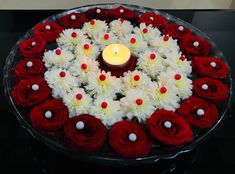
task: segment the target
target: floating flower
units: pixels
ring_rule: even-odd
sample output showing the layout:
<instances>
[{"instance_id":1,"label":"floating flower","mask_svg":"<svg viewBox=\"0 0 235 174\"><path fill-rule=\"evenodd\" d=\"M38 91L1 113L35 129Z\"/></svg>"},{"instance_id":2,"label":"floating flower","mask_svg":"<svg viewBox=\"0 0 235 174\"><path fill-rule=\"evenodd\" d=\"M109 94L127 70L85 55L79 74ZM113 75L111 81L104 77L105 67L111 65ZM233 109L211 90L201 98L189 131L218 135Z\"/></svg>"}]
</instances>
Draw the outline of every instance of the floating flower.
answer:
<instances>
[{"instance_id":1,"label":"floating flower","mask_svg":"<svg viewBox=\"0 0 235 174\"><path fill-rule=\"evenodd\" d=\"M124 115L131 119L134 117L135 117L140 121L142 122L146 120L151 114L155 109L153 101L149 96L148 93L143 90L135 89L137 90L130 90L126 92L126 96L122 98L121 97L120 103L121 101L121 108L123 109Z\"/></svg>"},{"instance_id":2,"label":"floating flower","mask_svg":"<svg viewBox=\"0 0 235 174\"><path fill-rule=\"evenodd\" d=\"M74 88L67 93L63 95L63 101L64 103L67 107L69 111L69 116L71 117L82 114L88 114L90 111L90 107L92 104L92 99L89 95L85 93L84 89L80 88Z\"/></svg>"},{"instance_id":3,"label":"floating flower","mask_svg":"<svg viewBox=\"0 0 235 174\"><path fill-rule=\"evenodd\" d=\"M97 96L97 95L106 97L116 98L116 94L121 92L121 81L120 79L113 76L112 77L110 72L106 73L103 71L99 73L90 73L88 77L88 84L85 88L89 91L91 95Z\"/></svg>"},{"instance_id":4,"label":"floating flower","mask_svg":"<svg viewBox=\"0 0 235 174\"><path fill-rule=\"evenodd\" d=\"M88 38L82 30L78 29L65 29L67 30L63 30L63 31L59 36L57 39L58 46L65 49L72 51L76 48L76 46L82 43L89 42L88 39Z\"/></svg>"},{"instance_id":5,"label":"floating flower","mask_svg":"<svg viewBox=\"0 0 235 174\"><path fill-rule=\"evenodd\" d=\"M116 122L122 120L123 114L122 115L122 110L120 106L120 102L118 101L114 101L112 98L104 97L101 96L100 98L99 96L95 99L94 104L94 105L95 106L91 107L91 111L92 115L96 115L96 117L100 119L106 126L110 126Z\"/></svg>"},{"instance_id":6,"label":"floating flower","mask_svg":"<svg viewBox=\"0 0 235 174\"><path fill-rule=\"evenodd\" d=\"M62 68L66 68L70 65L72 60L74 59L74 55L69 51L65 49L59 48L57 48L53 50L50 50L44 53L43 60L45 62L45 66L48 68L55 67Z\"/></svg>"}]
</instances>

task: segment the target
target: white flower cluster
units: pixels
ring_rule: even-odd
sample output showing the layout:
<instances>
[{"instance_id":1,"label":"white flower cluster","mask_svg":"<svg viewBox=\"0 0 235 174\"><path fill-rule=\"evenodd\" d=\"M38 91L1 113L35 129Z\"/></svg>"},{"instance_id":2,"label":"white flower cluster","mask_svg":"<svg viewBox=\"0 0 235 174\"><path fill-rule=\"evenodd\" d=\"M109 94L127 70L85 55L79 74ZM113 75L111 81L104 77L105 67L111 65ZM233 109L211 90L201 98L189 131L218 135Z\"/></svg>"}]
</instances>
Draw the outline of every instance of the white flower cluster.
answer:
<instances>
[{"instance_id":1,"label":"white flower cluster","mask_svg":"<svg viewBox=\"0 0 235 174\"><path fill-rule=\"evenodd\" d=\"M82 29L66 29L61 33L57 39L58 48L45 52L43 58L47 70L45 74L45 79L52 90L53 97L61 99L67 107L69 111L70 117L82 114L90 114L95 116L100 119L106 126L110 126L125 117L129 119L137 118L140 122L144 122L157 109L163 109L175 111L179 106L179 101L189 98L192 94L192 82L189 78L192 70L191 63L181 53L177 41L166 35L164 35L156 28L151 25L146 26L143 22L139 26L133 27L130 21L119 19L107 24L103 21L95 20L85 23ZM137 59L136 70L126 72L119 78L112 76L110 72L104 72L99 69L99 63L96 58L101 54L104 47L114 43L118 43L126 45Z\"/></svg>"}]
</instances>

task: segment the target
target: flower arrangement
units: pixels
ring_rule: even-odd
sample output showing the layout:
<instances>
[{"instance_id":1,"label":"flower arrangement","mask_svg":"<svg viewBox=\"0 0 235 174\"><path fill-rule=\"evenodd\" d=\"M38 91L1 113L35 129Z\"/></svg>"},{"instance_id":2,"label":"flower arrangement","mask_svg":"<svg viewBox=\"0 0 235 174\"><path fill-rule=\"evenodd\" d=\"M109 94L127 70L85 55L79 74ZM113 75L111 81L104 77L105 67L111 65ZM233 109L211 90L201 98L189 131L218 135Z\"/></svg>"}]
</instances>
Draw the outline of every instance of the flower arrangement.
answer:
<instances>
[{"instance_id":1,"label":"flower arrangement","mask_svg":"<svg viewBox=\"0 0 235 174\"><path fill-rule=\"evenodd\" d=\"M210 56L212 46L208 41L195 35L188 27L174 23L170 23L162 16L154 12L147 12L139 15L134 11L122 6L110 10L97 7L82 13L75 12L62 16L56 21L44 22L34 27L34 36L19 43L18 48L22 59L13 69L16 80L16 84L11 91L11 95L16 104L22 107L30 109L29 117L34 128L51 133L62 132L64 141L72 151L88 153L98 150L103 147L105 143L109 145L111 151L125 157L141 157L147 155L156 143L177 148L193 141L194 135L193 129L204 129L213 127L219 116L217 105L229 97L229 87L223 80L229 76L229 67L219 58ZM102 52L106 46L117 43L123 44L129 48L131 53L129 64L123 68L117 69L107 68L102 60ZM48 49L47 44L55 43L58 47L53 49Z\"/></svg>"}]
</instances>

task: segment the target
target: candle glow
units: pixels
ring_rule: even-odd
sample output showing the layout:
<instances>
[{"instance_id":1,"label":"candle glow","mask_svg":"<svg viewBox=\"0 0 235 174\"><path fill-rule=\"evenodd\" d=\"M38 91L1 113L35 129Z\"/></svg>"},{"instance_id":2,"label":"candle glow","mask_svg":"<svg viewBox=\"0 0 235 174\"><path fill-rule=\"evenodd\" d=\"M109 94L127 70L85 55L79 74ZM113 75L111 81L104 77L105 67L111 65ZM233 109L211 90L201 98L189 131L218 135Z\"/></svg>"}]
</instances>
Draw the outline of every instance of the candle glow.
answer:
<instances>
[{"instance_id":1,"label":"candle glow","mask_svg":"<svg viewBox=\"0 0 235 174\"><path fill-rule=\"evenodd\" d=\"M121 67L125 66L128 62L130 58L131 54L129 48L128 49L125 45L119 44L112 44L105 47L102 53L103 60L106 65L110 67L114 67L113 66L121 68Z\"/></svg>"}]
</instances>

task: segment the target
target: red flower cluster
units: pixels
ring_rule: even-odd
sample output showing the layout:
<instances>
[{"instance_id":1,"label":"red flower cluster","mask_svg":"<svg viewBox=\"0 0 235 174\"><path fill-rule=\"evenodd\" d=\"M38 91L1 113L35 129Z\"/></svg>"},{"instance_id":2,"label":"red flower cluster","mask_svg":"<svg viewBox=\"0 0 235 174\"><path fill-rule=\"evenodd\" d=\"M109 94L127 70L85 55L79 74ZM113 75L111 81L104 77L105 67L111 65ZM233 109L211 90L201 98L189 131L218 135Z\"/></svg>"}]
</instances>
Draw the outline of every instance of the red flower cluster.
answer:
<instances>
[{"instance_id":1,"label":"red flower cluster","mask_svg":"<svg viewBox=\"0 0 235 174\"><path fill-rule=\"evenodd\" d=\"M193 138L193 134L191 129L188 123L180 116L175 114L174 112L165 110L156 110L146 122L146 124L149 129L150 134L159 141L165 144L175 146L180 146L186 143L191 142Z\"/></svg>"},{"instance_id":2,"label":"red flower cluster","mask_svg":"<svg viewBox=\"0 0 235 174\"><path fill-rule=\"evenodd\" d=\"M63 29L60 25L55 22L45 22L43 23L37 24L34 28L34 32L35 36L39 36L42 37L48 41L46 42L54 42L59 35L62 31Z\"/></svg>"},{"instance_id":3,"label":"red flower cluster","mask_svg":"<svg viewBox=\"0 0 235 174\"><path fill-rule=\"evenodd\" d=\"M183 52L186 56L188 58L192 59L196 56L208 56L211 51L212 46L211 45L208 41L192 34L188 34L184 36L183 36L182 40L180 44L180 47Z\"/></svg>"},{"instance_id":4,"label":"red flower cluster","mask_svg":"<svg viewBox=\"0 0 235 174\"><path fill-rule=\"evenodd\" d=\"M43 62L39 59L26 58L26 59L21 60L16 66L13 71L14 71L15 76L20 79L25 79L33 77L39 77L43 75L46 70L46 69Z\"/></svg>"},{"instance_id":5,"label":"red flower cluster","mask_svg":"<svg viewBox=\"0 0 235 174\"><path fill-rule=\"evenodd\" d=\"M19 46L19 50L20 54L24 57L33 58L37 58L41 57L41 56L44 52L46 45L46 40L44 38L40 37L33 37L31 38L30 38L21 42L20 42Z\"/></svg>"},{"instance_id":6,"label":"red flower cluster","mask_svg":"<svg viewBox=\"0 0 235 174\"><path fill-rule=\"evenodd\" d=\"M43 103L34 107L29 114L31 122L33 127L47 131L55 131L62 127L64 124L68 119L68 110L66 106L59 100L55 99L49 99Z\"/></svg>"},{"instance_id":7,"label":"red flower cluster","mask_svg":"<svg viewBox=\"0 0 235 174\"><path fill-rule=\"evenodd\" d=\"M176 39L180 42L185 35L190 34L191 34L191 30L188 28L184 26L177 24L170 24L166 25L162 31L165 35L169 35L170 36L174 39Z\"/></svg>"},{"instance_id":8,"label":"red flower cluster","mask_svg":"<svg viewBox=\"0 0 235 174\"><path fill-rule=\"evenodd\" d=\"M215 104L212 103L206 100L191 96L188 100L182 102L180 108L178 109L178 113L183 116L190 125L197 128L211 128L214 124L215 122L218 118L218 112Z\"/></svg>"},{"instance_id":9,"label":"red flower cluster","mask_svg":"<svg viewBox=\"0 0 235 174\"><path fill-rule=\"evenodd\" d=\"M63 16L59 19L59 23L66 29L69 28L78 29L76 28L81 28L83 26L84 22L87 22L87 19L85 15L81 13L70 13L70 14Z\"/></svg>"},{"instance_id":10,"label":"red flower cluster","mask_svg":"<svg viewBox=\"0 0 235 174\"><path fill-rule=\"evenodd\" d=\"M95 19L100 20L104 20L108 22L110 21L109 13L108 13L109 11L108 10L97 7L95 8L89 9L86 13L87 18L90 20Z\"/></svg>"},{"instance_id":11,"label":"red flower cluster","mask_svg":"<svg viewBox=\"0 0 235 174\"><path fill-rule=\"evenodd\" d=\"M159 28L160 30L165 28L168 23L166 19L164 17L153 12L149 12L145 13L141 15L140 16L138 20L141 23L146 23L144 24L149 25L151 24L155 27Z\"/></svg>"},{"instance_id":12,"label":"red flower cluster","mask_svg":"<svg viewBox=\"0 0 235 174\"><path fill-rule=\"evenodd\" d=\"M20 81L12 90L11 95L14 100L17 104L18 105L25 107L29 107L40 103L48 98L51 93L51 89L48 86L44 79L40 77L34 77L36 78L32 78Z\"/></svg>"},{"instance_id":13,"label":"red flower cluster","mask_svg":"<svg viewBox=\"0 0 235 174\"><path fill-rule=\"evenodd\" d=\"M146 133L140 125L136 123L131 121L124 120L122 121L116 122L111 128L109 134L109 143L114 150L120 154L125 157L137 157L146 155L150 152L152 145L152 144L148 138Z\"/></svg>"},{"instance_id":14,"label":"red flower cluster","mask_svg":"<svg viewBox=\"0 0 235 174\"><path fill-rule=\"evenodd\" d=\"M88 115L89 114L85 114L77 116L76 116L68 120L64 126L64 129L65 139L67 143L71 148L72 149L76 151L89 152L97 150L101 148L105 142L106 138L106 128L101 121L94 116ZM80 125L77 124L81 123L80 124Z\"/></svg>"},{"instance_id":15,"label":"red flower cluster","mask_svg":"<svg viewBox=\"0 0 235 174\"><path fill-rule=\"evenodd\" d=\"M113 18L113 19L117 19L119 18L129 20L133 20L137 18L137 14L133 11L129 9L122 6L119 6L119 7L112 9L109 11L109 16Z\"/></svg>"},{"instance_id":16,"label":"red flower cluster","mask_svg":"<svg viewBox=\"0 0 235 174\"><path fill-rule=\"evenodd\" d=\"M193 61L192 60L192 65L193 71L194 73L200 76L204 76L213 78L217 79L218 78L224 78L228 77L229 72L229 68L227 64L225 64L223 60L219 58L211 57L195 57Z\"/></svg>"},{"instance_id":17,"label":"red flower cluster","mask_svg":"<svg viewBox=\"0 0 235 174\"><path fill-rule=\"evenodd\" d=\"M204 77L206 78L199 78L194 81L193 82L193 91L195 95L201 97L205 99L207 99L213 102L220 102L225 100L228 98L229 90L227 85L218 80L215 80L210 78ZM205 85L206 87L206 88L204 87Z\"/></svg>"}]
</instances>

